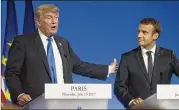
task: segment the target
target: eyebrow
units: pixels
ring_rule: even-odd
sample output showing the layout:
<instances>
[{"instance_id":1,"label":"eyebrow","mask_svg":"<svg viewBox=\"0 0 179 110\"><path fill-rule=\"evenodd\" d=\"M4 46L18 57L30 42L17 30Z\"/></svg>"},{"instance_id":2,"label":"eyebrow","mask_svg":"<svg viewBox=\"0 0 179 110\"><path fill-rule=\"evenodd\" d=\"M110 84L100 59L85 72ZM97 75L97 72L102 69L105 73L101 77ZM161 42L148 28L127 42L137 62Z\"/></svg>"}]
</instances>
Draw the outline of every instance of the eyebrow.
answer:
<instances>
[{"instance_id":1,"label":"eyebrow","mask_svg":"<svg viewBox=\"0 0 179 110\"><path fill-rule=\"evenodd\" d=\"M144 34L144 32L148 33L148 31L144 30L142 30L138 29L138 32L142 31Z\"/></svg>"}]
</instances>

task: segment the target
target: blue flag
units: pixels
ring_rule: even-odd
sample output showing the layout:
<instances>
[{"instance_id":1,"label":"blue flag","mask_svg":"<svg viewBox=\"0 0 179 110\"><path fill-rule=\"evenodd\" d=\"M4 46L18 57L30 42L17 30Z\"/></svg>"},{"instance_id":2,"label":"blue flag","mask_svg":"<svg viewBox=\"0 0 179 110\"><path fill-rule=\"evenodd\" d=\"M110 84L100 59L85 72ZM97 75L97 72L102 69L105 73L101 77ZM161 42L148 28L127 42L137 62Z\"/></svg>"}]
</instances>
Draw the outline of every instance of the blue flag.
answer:
<instances>
[{"instance_id":1,"label":"blue flag","mask_svg":"<svg viewBox=\"0 0 179 110\"><path fill-rule=\"evenodd\" d=\"M9 49L12 44L13 40L14 37L17 36L18 32L17 22L16 13L15 5L14 0L8 0L7 3L7 12L6 25L5 32L4 43L3 50L2 59L1 66L2 70L1 72L2 78L1 76L2 80L1 78L2 83L2 87L1 88L6 98L7 102L11 102L10 94L8 90L6 85L4 76L4 72L6 68L6 65L8 54Z\"/></svg>"},{"instance_id":2,"label":"blue flag","mask_svg":"<svg viewBox=\"0 0 179 110\"><path fill-rule=\"evenodd\" d=\"M25 14L24 21L23 30L23 34L27 34L31 33L35 31L35 26L34 17L34 13L33 9L32 0L26 0L25 3Z\"/></svg>"}]
</instances>

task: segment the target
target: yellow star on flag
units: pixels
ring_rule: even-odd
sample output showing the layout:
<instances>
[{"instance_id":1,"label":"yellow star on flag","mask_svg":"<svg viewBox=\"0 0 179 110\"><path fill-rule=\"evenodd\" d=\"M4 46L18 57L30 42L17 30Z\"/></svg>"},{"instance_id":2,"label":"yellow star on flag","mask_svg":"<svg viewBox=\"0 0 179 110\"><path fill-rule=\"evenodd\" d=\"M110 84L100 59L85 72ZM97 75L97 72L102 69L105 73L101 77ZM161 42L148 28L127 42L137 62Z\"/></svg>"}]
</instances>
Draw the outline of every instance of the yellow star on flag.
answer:
<instances>
[{"instance_id":1,"label":"yellow star on flag","mask_svg":"<svg viewBox=\"0 0 179 110\"><path fill-rule=\"evenodd\" d=\"M12 39L12 42L6 43L10 46L11 46L13 41Z\"/></svg>"},{"instance_id":2,"label":"yellow star on flag","mask_svg":"<svg viewBox=\"0 0 179 110\"><path fill-rule=\"evenodd\" d=\"M6 90L5 95L6 99L10 101L11 101L10 94L8 90Z\"/></svg>"},{"instance_id":3,"label":"yellow star on flag","mask_svg":"<svg viewBox=\"0 0 179 110\"><path fill-rule=\"evenodd\" d=\"M3 76L1 76L4 81L5 79L5 77Z\"/></svg>"},{"instance_id":4,"label":"yellow star on flag","mask_svg":"<svg viewBox=\"0 0 179 110\"><path fill-rule=\"evenodd\" d=\"M6 59L3 55L2 58L2 63L5 67L6 66L7 58Z\"/></svg>"},{"instance_id":5,"label":"yellow star on flag","mask_svg":"<svg viewBox=\"0 0 179 110\"><path fill-rule=\"evenodd\" d=\"M6 43L10 46L13 44L11 43Z\"/></svg>"}]
</instances>

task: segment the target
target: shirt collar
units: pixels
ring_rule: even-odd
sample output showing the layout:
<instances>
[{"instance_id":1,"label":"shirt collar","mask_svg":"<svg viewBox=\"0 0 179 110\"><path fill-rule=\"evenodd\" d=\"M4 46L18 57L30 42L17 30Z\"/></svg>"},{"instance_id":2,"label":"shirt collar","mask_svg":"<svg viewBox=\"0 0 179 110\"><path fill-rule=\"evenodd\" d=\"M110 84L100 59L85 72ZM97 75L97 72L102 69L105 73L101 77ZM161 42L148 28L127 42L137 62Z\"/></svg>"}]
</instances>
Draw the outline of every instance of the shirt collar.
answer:
<instances>
[{"instance_id":1,"label":"shirt collar","mask_svg":"<svg viewBox=\"0 0 179 110\"><path fill-rule=\"evenodd\" d=\"M147 51L153 51L151 52L155 54L156 49L156 45L155 44L151 50L148 50L141 46L141 48L142 54L146 54Z\"/></svg>"},{"instance_id":2,"label":"shirt collar","mask_svg":"<svg viewBox=\"0 0 179 110\"><path fill-rule=\"evenodd\" d=\"M38 30L38 34L39 32L40 37L42 40L42 42L46 42L48 37L43 34L40 30L39 28ZM54 39L52 35L52 43Z\"/></svg>"}]
</instances>

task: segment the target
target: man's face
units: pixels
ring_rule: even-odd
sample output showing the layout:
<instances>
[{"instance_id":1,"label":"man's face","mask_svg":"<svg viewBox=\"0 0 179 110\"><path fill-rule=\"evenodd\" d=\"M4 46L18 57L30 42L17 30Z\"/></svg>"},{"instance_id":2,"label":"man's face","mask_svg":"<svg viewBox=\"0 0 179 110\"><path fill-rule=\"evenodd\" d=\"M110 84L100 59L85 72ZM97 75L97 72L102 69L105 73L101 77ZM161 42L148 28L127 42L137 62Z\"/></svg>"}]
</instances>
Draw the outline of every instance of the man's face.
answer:
<instances>
[{"instance_id":1,"label":"man's face","mask_svg":"<svg viewBox=\"0 0 179 110\"><path fill-rule=\"evenodd\" d=\"M48 12L50 13L45 13L43 16L42 14L39 20L37 20L37 25L40 30L47 36L49 37L55 35L57 33L58 27L58 20L59 16L58 13L54 13Z\"/></svg>"},{"instance_id":2,"label":"man's face","mask_svg":"<svg viewBox=\"0 0 179 110\"><path fill-rule=\"evenodd\" d=\"M146 25L144 24L140 24L138 30L138 41L139 45L144 47L145 48L153 48L151 47L155 44L155 40L158 38L158 34L155 33L154 35L154 27L150 24Z\"/></svg>"}]
</instances>

